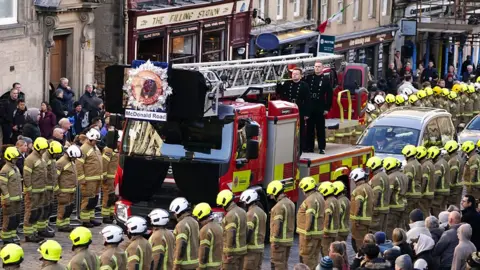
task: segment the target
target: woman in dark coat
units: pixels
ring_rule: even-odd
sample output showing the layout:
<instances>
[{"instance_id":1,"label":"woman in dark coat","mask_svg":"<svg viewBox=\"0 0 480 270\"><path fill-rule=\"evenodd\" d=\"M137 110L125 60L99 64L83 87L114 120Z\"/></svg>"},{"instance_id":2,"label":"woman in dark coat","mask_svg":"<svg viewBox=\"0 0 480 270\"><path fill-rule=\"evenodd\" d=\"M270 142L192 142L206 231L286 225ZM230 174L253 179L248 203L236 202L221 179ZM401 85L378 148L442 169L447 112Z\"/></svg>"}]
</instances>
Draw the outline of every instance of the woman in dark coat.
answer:
<instances>
[{"instance_id":1,"label":"woman in dark coat","mask_svg":"<svg viewBox=\"0 0 480 270\"><path fill-rule=\"evenodd\" d=\"M36 108L31 108L27 110L25 124L22 131L22 136L30 138L33 141L37 138L41 136L38 120L40 117L40 111Z\"/></svg>"},{"instance_id":2,"label":"woman in dark coat","mask_svg":"<svg viewBox=\"0 0 480 270\"><path fill-rule=\"evenodd\" d=\"M67 111L66 107L65 106L63 102L62 104L63 92L63 91L59 89L57 89L55 93L56 93L56 97L51 100L51 110L56 117L57 121L58 121L63 118L66 117L65 111Z\"/></svg>"},{"instance_id":3,"label":"woman in dark coat","mask_svg":"<svg viewBox=\"0 0 480 270\"><path fill-rule=\"evenodd\" d=\"M41 136L47 139L51 139L53 133L53 129L56 125L57 123L56 116L53 114L49 105L45 100L41 105L40 116L39 120L38 121L39 129L40 127ZM29 137L33 139L32 137L28 136Z\"/></svg>"}]
</instances>

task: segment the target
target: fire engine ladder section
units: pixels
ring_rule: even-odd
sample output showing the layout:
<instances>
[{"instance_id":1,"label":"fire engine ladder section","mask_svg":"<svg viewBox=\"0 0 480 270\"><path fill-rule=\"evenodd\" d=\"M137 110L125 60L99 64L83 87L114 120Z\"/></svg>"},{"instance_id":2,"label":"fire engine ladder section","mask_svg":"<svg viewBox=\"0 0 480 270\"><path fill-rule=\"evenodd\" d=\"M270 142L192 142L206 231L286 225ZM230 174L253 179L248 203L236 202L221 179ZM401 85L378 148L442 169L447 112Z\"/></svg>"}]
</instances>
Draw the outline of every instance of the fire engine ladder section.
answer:
<instances>
[{"instance_id":1,"label":"fire engine ladder section","mask_svg":"<svg viewBox=\"0 0 480 270\"><path fill-rule=\"evenodd\" d=\"M243 95L248 91L248 95L256 95L262 93L265 95L274 94L277 82L288 81L290 69L293 65L305 69L313 69L315 62L320 61L327 67L332 63L343 59L342 55L332 55L315 57L311 54L296 54L291 55L231 61L185 64L175 64L172 68L191 69L195 69L201 72L211 85L212 90L207 96L205 102L205 116L212 116L217 114L218 104L219 99L239 97ZM326 119L326 127L330 129L344 129L354 127L358 125L358 120L351 119L352 111L352 103L349 91L342 91L338 93L336 102L338 103L340 109L339 118ZM341 101L345 95L348 101L348 108L344 108Z\"/></svg>"}]
</instances>

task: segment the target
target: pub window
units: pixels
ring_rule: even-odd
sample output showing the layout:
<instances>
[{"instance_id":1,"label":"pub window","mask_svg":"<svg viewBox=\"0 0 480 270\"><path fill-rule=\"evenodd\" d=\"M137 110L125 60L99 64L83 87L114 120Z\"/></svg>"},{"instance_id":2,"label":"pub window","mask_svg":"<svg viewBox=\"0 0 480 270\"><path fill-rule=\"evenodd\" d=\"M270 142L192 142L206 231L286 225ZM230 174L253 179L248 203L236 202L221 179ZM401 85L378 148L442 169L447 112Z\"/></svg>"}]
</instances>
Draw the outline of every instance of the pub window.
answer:
<instances>
[{"instance_id":1,"label":"pub window","mask_svg":"<svg viewBox=\"0 0 480 270\"><path fill-rule=\"evenodd\" d=\"M188 34L190 35L178 36L171 38L171 43L170 62L177 63L192 63L196 62L195 60L197 52L197 34Z\"/></svg>"},{"instance_id":2,"label":"pub window","mask_svg":"<svg viewBox=\"0 0 480 270\"><path fill-rule=\"evenodd\" d=\"M205 31L203 37L203 41L202 48L203 46L202 62L206 62L223 61L224 59L225 46L224 45L224 30L213 30L211 31Z\"/></svg>"},{"instance_id":3,"label":"pub window","mask_svg":"<svg viewBox=\"0 0 480 270\"><path fill-rule=\"evenodd\" d=\"M283 18L283 11L284 1L282 0L278 0L276 1L277 5L277 10L276 19L278 20L282 20Z\"/></svg>"}]
</instances>

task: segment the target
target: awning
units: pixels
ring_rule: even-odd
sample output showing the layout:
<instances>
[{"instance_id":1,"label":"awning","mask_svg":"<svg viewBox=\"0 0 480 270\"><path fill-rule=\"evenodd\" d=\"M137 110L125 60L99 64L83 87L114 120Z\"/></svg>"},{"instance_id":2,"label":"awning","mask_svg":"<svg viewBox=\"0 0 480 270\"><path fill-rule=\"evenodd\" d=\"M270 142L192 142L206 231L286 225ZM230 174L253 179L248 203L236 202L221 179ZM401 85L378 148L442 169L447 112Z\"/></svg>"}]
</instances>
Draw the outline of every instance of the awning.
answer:
<instances>
[{"instance_id":1,"label":"awning","mask_svg":"<svg viewBox=\"0 0 480 270\"><path fill-rule=\"evenodd\" d=\"M371 29L363 30L351 33L347 33L342 35L337 35L336 38L336 43L341 42L347 40L355 39L367 36L377 35L394 31L396 31L400 28L397 26L393 26L395 27L379 27Z\"/></svg>"},{"instance_id":2,"label":"awning","mask_svg":"<svg viewBox=\"0 0 480 270\"><path fill-rule=\"evenodd\" d=\"M302 30L298 31L287 33L277 35L279 42L279 44L283 44L292 42L305 39L314 37L318 37L319 33L320 32L309 30Z\"/></svg>"},{"instance_id":3,"label":"awning","mask_svg":"<svg viewBox=\"0 0 480 270\"><path fill-rule=\"evenodd\" d=\"M464 30L456 30L450 29L442 30L430 28L420 28L416 31L421 32L428 32L439 33L443 33L458 34L463 33L466 31Z\"/></svg>"},{"instance_id":4,"label":"awning","mask_svg":"<svg viewBox=\"0 0 480 270\"><path fill-rule=\"evenodd\" d=\"M417 26L417 32L426 32L443 33L458 34L467 32L471 32L475 27L474 25L463 24L441 23L418 23Z\"/></svg>"}]
</instances>

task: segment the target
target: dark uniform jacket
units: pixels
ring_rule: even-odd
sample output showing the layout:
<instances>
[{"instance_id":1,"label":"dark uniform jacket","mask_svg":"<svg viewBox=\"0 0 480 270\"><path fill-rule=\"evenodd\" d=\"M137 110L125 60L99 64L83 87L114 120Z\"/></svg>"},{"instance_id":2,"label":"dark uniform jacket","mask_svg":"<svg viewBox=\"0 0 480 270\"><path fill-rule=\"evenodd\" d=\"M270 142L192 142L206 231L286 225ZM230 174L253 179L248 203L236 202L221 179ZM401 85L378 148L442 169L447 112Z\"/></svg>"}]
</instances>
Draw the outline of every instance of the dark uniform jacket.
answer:
<instances>
[{"instance_id":1,"label":"dark uniform jacket","mask_svg":"<svg viewBox=\"0 0 480 270\"><path fill-rule=\"evenodd\" d=\"M283 84L278 84L276 90L282 100L288 101L294 103L298 105L301 116L309 116L311 111L311 105L309 85L305 81L300 81L296 83L292 81L288 81Z\"/></svg>"},{"instance_id":2,"label":"dark uniform jacket","mask_svg":"<svg viewBox=\"0 0 480 270\"><path fill-rule=\"evenodd\" d=\"M330 77L328 73L326 74L316 75L314 74L307 76L305 80L310 87L311 99L311 105L312 103L311 111L312 113L321 114L325 111L329 111L332 105L333 93Z\"/></svg>"}]
</instances>

